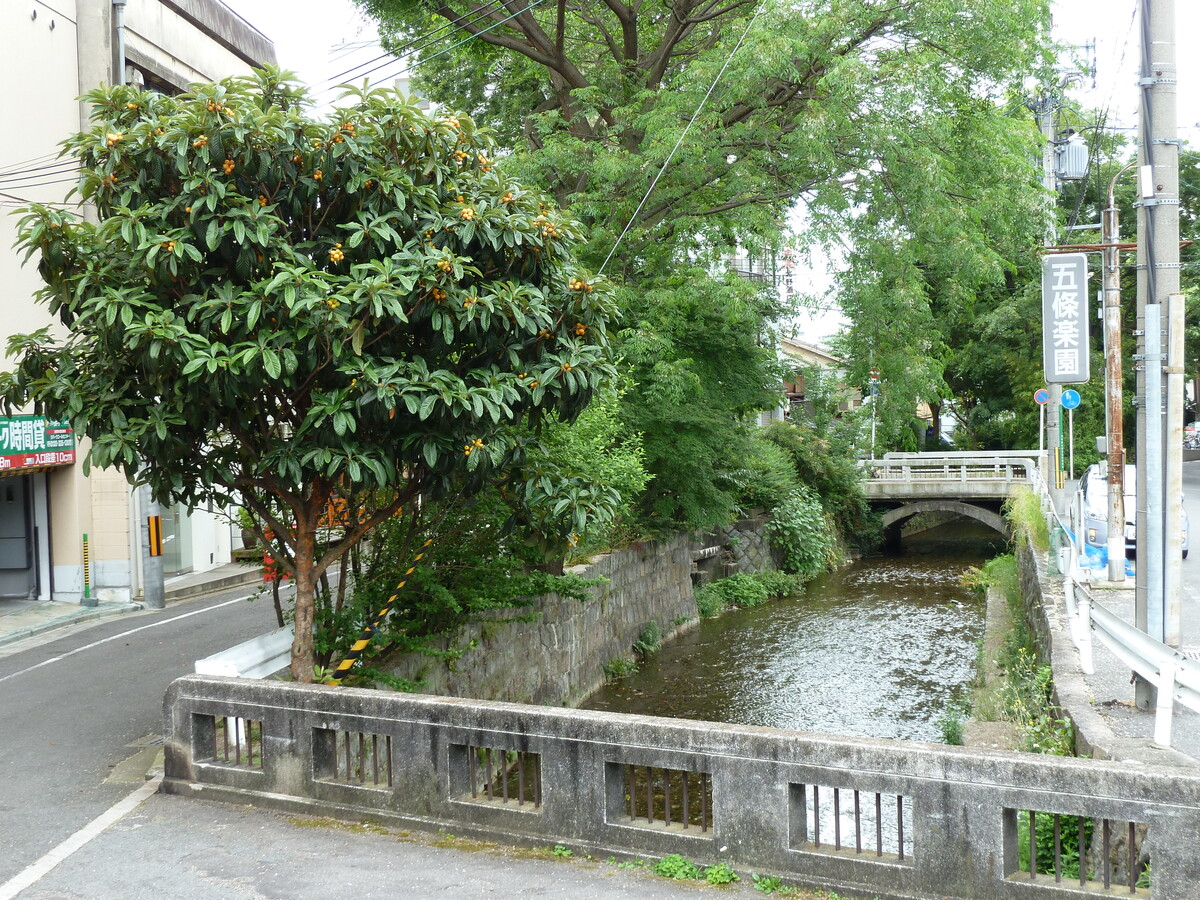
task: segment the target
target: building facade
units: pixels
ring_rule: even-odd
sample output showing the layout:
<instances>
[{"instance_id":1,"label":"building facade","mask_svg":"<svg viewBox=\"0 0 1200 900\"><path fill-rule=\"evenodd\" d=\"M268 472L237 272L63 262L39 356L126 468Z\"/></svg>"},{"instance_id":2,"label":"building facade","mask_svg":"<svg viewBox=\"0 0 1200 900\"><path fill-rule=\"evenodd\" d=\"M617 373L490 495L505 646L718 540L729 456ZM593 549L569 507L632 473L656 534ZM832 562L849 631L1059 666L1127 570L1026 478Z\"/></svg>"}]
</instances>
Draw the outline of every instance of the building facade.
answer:
<instances>
[{"instance_id":1,"label":"building facade","mask_svg":"<svg viewBox=\"0 0 1200 900\"><path fill-rule=\"evenodd\" d=\"M217 0L8 0L0 16L0 77L20 94L22 110L11 117L16 127L0 150L0 345L6 347L9 336L59 324L33 298L40 285L35 258L24 264L14 245L18 218L10 213L32 202L66 205L84 217L92 211L65 198L76 177L72 161L58 158L59 142L89 125L89 109L77 98L97 86L122 81L170 93L276 61L273 43ZM0 418L0 597L82 602L137 599L142 591L140 546L146 539L144 491L133 491L122 475L113 471L81 471L86 446L77 446L68 426L31 415ZM163 509L163 570L168 576L210 568L230 561L232 529L226 517L213 510Z\"/></svg>"}]
</instances>

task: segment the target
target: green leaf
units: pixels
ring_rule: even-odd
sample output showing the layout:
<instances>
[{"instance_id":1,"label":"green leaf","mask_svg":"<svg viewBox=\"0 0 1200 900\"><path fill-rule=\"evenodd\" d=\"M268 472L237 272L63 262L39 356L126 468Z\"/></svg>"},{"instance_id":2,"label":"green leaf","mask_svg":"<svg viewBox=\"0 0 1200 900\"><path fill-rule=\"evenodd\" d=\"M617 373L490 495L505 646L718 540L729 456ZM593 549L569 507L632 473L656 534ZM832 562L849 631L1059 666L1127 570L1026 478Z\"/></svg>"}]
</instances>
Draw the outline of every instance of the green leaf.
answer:
<instances>
[{"instance_id":1,"label":"green leaf","mask_svg":"<svg viewBox=\"0 0 1200 900\"><path fill-rule=\"evenodd\" d=\"M436 394L431 392L422 400L419 407L418 418L422 421L428 419L438 398Z\"/></svg>"},{"instance_id":2,"label":"green leaf","mask_svg":"<svg viewBox=\"0 0 1200 900\"><path fill-rule=\"evenodd\" d=\"M271 379L277 379L281 376L282 367L279 355L272 349L268 347L264 347L262 353L262 360L265 372Z\"/></svg>"}]
</instances>

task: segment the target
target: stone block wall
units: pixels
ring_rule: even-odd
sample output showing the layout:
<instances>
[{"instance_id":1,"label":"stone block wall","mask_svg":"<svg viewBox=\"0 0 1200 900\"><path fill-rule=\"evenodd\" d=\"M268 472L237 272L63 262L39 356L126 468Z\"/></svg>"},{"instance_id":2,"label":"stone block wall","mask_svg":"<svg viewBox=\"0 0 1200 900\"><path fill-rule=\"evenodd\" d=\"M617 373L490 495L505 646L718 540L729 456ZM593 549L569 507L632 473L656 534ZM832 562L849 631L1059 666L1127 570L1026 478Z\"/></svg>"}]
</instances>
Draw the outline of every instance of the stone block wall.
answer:
<instances>
[{"instance_id":1,"label":"stone block wall","mask_svg":"<svg viewBox=\"0 0 1200 900\"><path fill-rule=\"evenodd\" d=\"M629 656L633 644L650 621L656 621L666 637L694 624L698 619L691 578L693 550L700 545L684 534L668 540L643 542L596 558L590 565L574 567L570 572L587 578L604 578L606 583L591 589L588 599L581 601L547 594L526 609L498 611L484 620L468 625L442 643L439 649L469 648L456 659L442 660L418 653L390 657L385 668L395 676L424 682L421 691L432 694L548 705L575 705L604 682L603 664L614 657Z\"/></svg>"},{"instance_id":2,"label":"stone block wall","mask_svg":"<svg viewBox=\"0 0 1200 900\"><path fill-rule=\"evenodd\" d=\"M762 571L776 568L776 561L764 527L770 519L767 515L761 515L743 519L718 529L713 534L713 540L724 548L726 559L734 571L748 573Z\"/></svg>"}]
</instances>

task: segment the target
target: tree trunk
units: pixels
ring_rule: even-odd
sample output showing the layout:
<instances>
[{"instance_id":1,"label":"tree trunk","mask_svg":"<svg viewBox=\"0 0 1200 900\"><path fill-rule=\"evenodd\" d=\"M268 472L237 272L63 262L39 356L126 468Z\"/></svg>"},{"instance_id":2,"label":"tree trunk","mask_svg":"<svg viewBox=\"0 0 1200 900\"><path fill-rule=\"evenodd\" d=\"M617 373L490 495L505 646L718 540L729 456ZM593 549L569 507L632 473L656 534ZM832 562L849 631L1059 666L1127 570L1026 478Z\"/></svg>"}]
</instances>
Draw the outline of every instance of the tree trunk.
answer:
<instances>
[{"instance_id":1,"label":"tree trunk","mask_svg":"<svg viewBox=\"0 0 1200 900\"><path fill-rule=\"evenodd\" d=\"M292 681L300 683L312 683L314 664L314 623L315 589L314 564L316 537L315 527L307 523L297 523L297 530L294 563L295 569L294 634L292 649L291 672Z\"/></svg>"}]
</instances>

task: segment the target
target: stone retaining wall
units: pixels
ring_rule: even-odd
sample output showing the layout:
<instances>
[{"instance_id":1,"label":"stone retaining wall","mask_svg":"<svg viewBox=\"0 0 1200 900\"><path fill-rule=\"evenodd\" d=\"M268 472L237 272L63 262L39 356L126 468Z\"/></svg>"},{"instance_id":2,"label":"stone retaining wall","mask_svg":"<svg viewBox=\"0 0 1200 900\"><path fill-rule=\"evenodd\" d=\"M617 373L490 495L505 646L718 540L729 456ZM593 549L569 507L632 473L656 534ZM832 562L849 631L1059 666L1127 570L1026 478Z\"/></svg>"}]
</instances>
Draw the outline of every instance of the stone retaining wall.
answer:
<instances>
[{"instance_id":1,"label":"stone retaining wall","mask_svg":"<svg viewBox=\"0 0 1200 900\"><path fill-rule=\"evenodd\" d=\"M1076 754L1081 757L1129 760L1157 763L1187 762L1186 758L1167 750L1153 748L1145 741L1119 735L1108 726L1095 708L1064 618L1065 603L1063 577L1050 574L1047 554L1032 547L1028 541L1018 541L1017 554L1022 595L1026 620L1033 633L1039 663L1052 666L1053 701L1073 724Z\"/></svg>"},{"instance_id":2,"label":"stone retaining wall","mask_svg":"<svg viewBox=\"0 0 1200 900\"><path fill-rule=\"evenodd\" d=\"M604 578L606 583L591 589L589 598L582 601L547 594L525 609L500 611L465 627L441 644L438 649L469 648L457 659L446 661L418 653L389 658L386 667L395 676L423 682L422 693L549 705L575 705L604 682L603 664L614 657L626 657L648 623L655 620L666 637L698 621L691 580L692 552L697 545L688 535L662 541L648 541L596 558L590 565L573 567L570 572L586 578Z\"/></svg>"}]
</instances>

